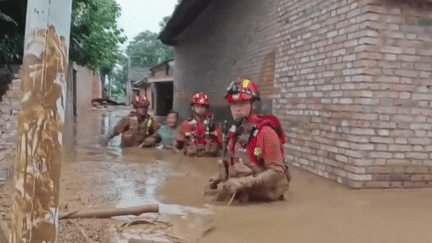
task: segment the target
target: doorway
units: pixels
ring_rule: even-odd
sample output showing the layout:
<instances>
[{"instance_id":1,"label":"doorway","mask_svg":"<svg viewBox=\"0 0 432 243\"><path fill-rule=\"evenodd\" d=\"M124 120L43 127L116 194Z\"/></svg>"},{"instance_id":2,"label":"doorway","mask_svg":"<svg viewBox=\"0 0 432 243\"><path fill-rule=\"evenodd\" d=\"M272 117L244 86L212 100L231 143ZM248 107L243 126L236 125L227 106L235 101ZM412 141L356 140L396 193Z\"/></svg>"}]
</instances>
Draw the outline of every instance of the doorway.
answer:
<instances>
[{"instance_id":1,"label":"doorway","mask_svg":"<svg viewBox=\"0 0 432 243\"><path fill-rule=\"evenodd\" d=\"M72 87L72 91L73 103L72 107L73 111L73 116L76 122L77 112L77 70L73 69Z\"/></svg>"},{"instance_id":2,"label":"doorway","mask_svg":"<svg viewBox=\"0 0 432 243\"><path fill-rule=\"evenodd\" d=\"M166 116L169 111L172 110L173 106L173 82L162 82L160 83L155 83L156 95L156 104L155 115L160 116Z\"/></svg>"}]
</instances>

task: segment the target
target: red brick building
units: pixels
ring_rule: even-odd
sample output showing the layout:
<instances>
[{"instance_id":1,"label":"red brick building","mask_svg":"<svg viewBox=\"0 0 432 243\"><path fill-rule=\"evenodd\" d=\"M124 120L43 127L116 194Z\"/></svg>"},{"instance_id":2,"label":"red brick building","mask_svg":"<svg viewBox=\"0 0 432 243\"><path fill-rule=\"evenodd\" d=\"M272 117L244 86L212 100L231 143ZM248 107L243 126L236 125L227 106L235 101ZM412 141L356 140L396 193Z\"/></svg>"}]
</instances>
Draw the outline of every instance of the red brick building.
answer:
<instances>
[{"instance_id":1,"label":"red brick building","mask_svg":"<svg viewBox=\"0 0 432 243\"><path fill-rule=\"evenodd\" d=\"M432 63L432 10L428 1L415 1L415 5L395 1L373 0L299 0L199 1L185 0L180 3L160 37L163 42L174 46L176 62L174 96L174 108L185 109L188 104L186 100L192 93L200 91L208 92L220 115L228 114L222 95L231 79L238 75L246 75L257 81L264 96L264 109L271 110L281 119L289 140L286 149L287 162L324 177L355 188L392 187L430 187L432 183L432 83L431 79Z\"/></svg>"}]
</instances>

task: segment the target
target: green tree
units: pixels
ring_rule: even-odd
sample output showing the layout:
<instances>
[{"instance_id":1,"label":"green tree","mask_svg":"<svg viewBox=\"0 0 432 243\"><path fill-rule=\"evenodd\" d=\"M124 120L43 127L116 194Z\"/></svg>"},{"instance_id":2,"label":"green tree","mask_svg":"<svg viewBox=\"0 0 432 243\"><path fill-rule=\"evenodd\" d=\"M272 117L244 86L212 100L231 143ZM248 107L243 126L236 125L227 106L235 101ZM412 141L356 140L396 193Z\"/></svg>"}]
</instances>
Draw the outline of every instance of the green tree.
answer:
<instances>
[{"instance_id":1,"label":"green tree","mask_svg":"<svg viewBox=\"0 0 432 243\"><path fill-rule=\"evenodd\" d=\"M111 95L115 98L117 99L118 97L126 94L126 85L128 78L128 59L124 58L121 62L119 66L116 66L110 76L112 89L111 90Z\"/></svg>"},{"instance_id":2,"label":"green tree","mask_svg":"<svg viewBox=\"0 0 432 243\"><path fill-rule=\"evenodd\" d=\"M25 19L26 14L27 0L0 0L0 45L0 68L6 64L17 64L22 62L23 49L24 43Z\"/></svg>"},{"instance_id":3,"label":"green tree","mask_svg":"<svg viewBox=\"0 0 432 243\"><path fill-rule=\"evenodd\" d=\"M69 56L71 61L75 61L78 65L85 66L97 73L102 66L105 74L110 72L114 66L122 57L119 44L125 42L126 38L122 36L124 30L117 26L117 20L120 15L121 10L114 0L74 0L72 6L72 20L70 38L70 49ZM24 43L24 36L27 4L27 0L0 0L0 67L6 63L21 63Z\"/></svg>"},{"instance_id":4,"label":"green tree","mask_svg":"<svg viewBox=\"0 0 432 243\"><path fill-rule=\"evenodd\" d=\"M164 29L171 17L171 16L172 15L163 17L162 21L159 22L159 25L161 29L159 30L162 31ZM176 2L174 9L176 9L181 2L183 0L177 0L177 4Z\"/></svg>"},{"instance_id":5,"label":"green tree","mask_svg":"<svg viewBox=\"0 0 432 243\"><path fill-rule=\"evenodd\" d=\"M172 16L166 16L164 17L163 17L162 21L159 22L159 25L161 29L160 31L162 31L164 29L171 17Z\"/></svg>"},{"instance_id":6,"label":"green tree","mask_svg":"<svg viewBox=\"0 0 432 243\"><path fill-rule=\"evenodd\" d=\"M0 20L12 23L16 25L17 26L18 24L9 16L1 11L0 12ZM6 0L0 0L0 2L4 2Z\"/></svg>"},{"instance_id":7,"label":"green tree","mask_svg":"<svg viewBox=\"0 0 432 243\"><path fill-rule=\"evenodd\" d=\"M173 51L171 47L163 44L158 38L157 40L158 34L147 30L138 34L129 44L126 49L126 52L131 61L131 65L138 65L145 66L149 67L161 62L173 59Z\"/></svg>"},{"instance_id":8,"label":"green tree","mask_svg":"<svg viewBox=\"0 0 432 243\"><path fill-rule=\"evenodd\" d=\"M105 67L103 74L108 74L117 62L122 59L121 51L118 43L124 43L127 39L122 36L123 30L117 26L117 19L120 15L121 10L114 0L75 0L73 4L70 51L70 59L79 65L87 67L96 73L100 67Z\"/></svg>"}]
</instances>

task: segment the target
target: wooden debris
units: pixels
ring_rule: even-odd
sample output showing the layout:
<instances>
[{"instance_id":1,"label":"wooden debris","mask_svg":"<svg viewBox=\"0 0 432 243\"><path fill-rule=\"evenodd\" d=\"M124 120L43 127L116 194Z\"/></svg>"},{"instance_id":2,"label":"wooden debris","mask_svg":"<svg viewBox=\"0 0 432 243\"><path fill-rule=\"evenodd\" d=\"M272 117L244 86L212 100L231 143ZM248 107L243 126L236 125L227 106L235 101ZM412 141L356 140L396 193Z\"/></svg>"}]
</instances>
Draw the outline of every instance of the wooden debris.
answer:
<instances>
[{"instance_id":1,"label":"wooden debris","mask_svg":"<svg viewBox=\"0 0 432 243\"><path fill-rule=\"evenodd\" d=\"M115 216L128 215L140 215L144 213L153 212L159 212L159 204L147 204L149 205L144 205L133 207L121 208L105 209L97 210L79 211L64 213L60 213L59 219L78 218L110 218Z\"/></svg>"}]
</instances>

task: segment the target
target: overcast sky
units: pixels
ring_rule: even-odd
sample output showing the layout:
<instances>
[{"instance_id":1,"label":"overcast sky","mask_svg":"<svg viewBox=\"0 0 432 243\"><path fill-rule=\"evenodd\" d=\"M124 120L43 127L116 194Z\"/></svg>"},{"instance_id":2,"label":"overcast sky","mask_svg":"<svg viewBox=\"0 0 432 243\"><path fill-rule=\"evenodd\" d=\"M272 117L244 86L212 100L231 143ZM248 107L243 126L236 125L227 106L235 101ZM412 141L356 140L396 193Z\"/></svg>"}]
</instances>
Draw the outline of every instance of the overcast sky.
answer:
<instances>
[{"instance_id":1,"label":"overcast sky","mask_svg":"<svg viewBox=\"0 0 432 243\"><path fill-rule=\"evenodd\" d=\"M128 39L127 43L123 44L124 49L130 40L131 40L139 33L144 31L149 30L153 32L159 33L160 29L159 24L163 17L171 15L178 0L115 0L120 5L121 9L121 16L118 20L118 25L123 28Z\"/></svg>"}]
</instances>

